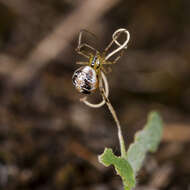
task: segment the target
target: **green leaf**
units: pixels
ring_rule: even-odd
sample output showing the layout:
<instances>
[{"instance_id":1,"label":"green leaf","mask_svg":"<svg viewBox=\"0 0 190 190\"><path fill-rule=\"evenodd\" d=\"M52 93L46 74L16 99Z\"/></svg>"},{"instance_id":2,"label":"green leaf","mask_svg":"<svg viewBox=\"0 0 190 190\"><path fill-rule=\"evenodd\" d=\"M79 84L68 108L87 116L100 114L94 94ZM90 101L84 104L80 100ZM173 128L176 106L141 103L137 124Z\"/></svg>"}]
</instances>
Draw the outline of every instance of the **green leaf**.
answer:
<instances>
[{"instance_id":1,"label":"green leaf","mask_svg":"<svg viewBox=\"0 0 190 190\"><path fill-rule=\"evenodd\" d=\"M114 166L117 173L117 174L121 176L124 186L125 190L129 190L133 187L135 186L135 179L132 167L130 165L127 160L121 157L116 157L118 156L114 155L112 149L106 147L103 154L99 156L99 161L104 165L107 167L111 165L113 165Z\"/></svg>"},{"instance_id":2,"label":"green leaf","mask_svg":"<svg viewBox=\"0 0 190 190\"><path fill-rule=\"evenodd\" d=\"M145 156L148 151L152 152L156 151L157 148L161 139L163 126L161 118L157 112L153 112L149 114L148 121L143 130L140 131L136 133L135 138L135 142L130 145L128 150L126 154L122 157L117 157L119 156L114 155L112 149L106 147L103 154L99 156L99 161L104 165L107 167L111 165L115 167L117 174L121 176L124 186L124 190L131 190L134 186L135 188L135 177L137 173L142 166Z\"/></svg>"},{"instance_id":3,"label":"green leaf","mask_svg":"<svg viewBox=\"0 0 190 190\"><path fill-rule=\"evenodd\" d=\"M136 174L142 166L145 156L148 151L153 152L155 152L156 151L161 139L162 133L163 124L161 118L157 112L153 112L149 114L148 121L144 129L136 133L135 138L135 142L130 145L126 155L127 157L128 162L129 162L133 169L135 174L136 176Z\"/></svg>"}]
</instances>

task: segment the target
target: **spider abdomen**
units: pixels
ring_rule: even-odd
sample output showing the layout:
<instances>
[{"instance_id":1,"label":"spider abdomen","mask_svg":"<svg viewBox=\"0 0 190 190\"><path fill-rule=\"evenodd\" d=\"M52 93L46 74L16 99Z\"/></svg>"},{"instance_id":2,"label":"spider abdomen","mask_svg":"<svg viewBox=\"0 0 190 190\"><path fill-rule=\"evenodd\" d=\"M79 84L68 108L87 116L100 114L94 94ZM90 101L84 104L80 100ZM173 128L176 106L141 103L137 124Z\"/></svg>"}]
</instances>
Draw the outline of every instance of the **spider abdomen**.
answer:
<instances>
[{"instance_id":1,"label":"spider abdomen","mask_svg":"<svg viewBox=\"0 0 190 190\"><path fill-rule=\"evenodd\" d=\"M72 79L72 81L76 89L80 92L85 94L89 94L95 90L97 89L98 85L98 79L96 71L91 67L89 66L85 66L81 67L74 72Z\"/></svg>"}]
</instances>

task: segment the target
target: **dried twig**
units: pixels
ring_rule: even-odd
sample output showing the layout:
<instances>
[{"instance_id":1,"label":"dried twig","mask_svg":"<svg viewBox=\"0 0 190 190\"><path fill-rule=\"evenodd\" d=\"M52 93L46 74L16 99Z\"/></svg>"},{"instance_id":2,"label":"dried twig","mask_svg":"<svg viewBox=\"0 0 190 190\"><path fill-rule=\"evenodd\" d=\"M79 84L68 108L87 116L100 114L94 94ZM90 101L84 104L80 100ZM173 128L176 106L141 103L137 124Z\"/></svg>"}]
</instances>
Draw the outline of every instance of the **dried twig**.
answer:
<instances>
[{"instance_id":1,"label":"dried twig","mask_svg":"<svg viewBox=\"0 0 190 190\"><path fill-rule=\"evenodd\" d=\"M100 85L100 89L103 99L105 100L106 104L107 105L109 110L112 115L117 127L118 131L118 135L120 146L121 156L124 157L126 156L126 152L124 139L123 137L120 123L116 113L108 97L107 98L103 87L101 83Z\"/></svg>"}]
</instances>

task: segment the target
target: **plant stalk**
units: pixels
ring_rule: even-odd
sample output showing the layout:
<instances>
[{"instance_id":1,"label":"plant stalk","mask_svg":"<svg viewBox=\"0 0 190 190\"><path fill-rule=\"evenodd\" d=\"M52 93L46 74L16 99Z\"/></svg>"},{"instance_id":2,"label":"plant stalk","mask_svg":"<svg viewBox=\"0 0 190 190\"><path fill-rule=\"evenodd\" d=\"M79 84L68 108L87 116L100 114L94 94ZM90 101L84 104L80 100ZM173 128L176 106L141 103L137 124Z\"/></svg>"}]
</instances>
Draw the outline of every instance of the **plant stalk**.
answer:
<instances>
[{"instance_id":1,"label":"plant stalk","mask_svg":"<svg viewBox=\"0 0 190 190\"><path fill-rule=\"evenodd\" d=\"M126 153L125 144L121 128L121 126L116 113L109 99L107 99L109 98L105 96L105 92L103 88L100 88L101 92L102 95L105 100L106 104L107 105L110 112L111 113L114 120L116 124L118 131L118 137L120 146L121 156L121 157L125 158L126 157Z\"/></svg>"}]
</instances>

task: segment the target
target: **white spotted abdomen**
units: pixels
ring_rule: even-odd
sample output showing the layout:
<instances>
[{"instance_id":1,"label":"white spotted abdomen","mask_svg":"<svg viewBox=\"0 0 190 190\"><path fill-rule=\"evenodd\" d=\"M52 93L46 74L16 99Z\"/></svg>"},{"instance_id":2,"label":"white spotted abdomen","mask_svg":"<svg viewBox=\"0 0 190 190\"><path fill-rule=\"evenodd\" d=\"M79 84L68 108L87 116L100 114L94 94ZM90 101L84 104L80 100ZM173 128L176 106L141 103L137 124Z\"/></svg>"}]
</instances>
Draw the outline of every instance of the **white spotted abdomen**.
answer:
<instances>
[{"instance_id":1,"label":"white spotted abdomen","mask_svg":"<svg viewBox=\"0 0 190 190\"><path fill-rule=\"evenodd\" d=\"M89 66L84 66L82 67L81 67L74 72L72 79L72 81L76 89L80 92L86 94L88 94L97 89L98 85L98 79L96 71L91 67Z\"/></svg>"}]
</instances>

